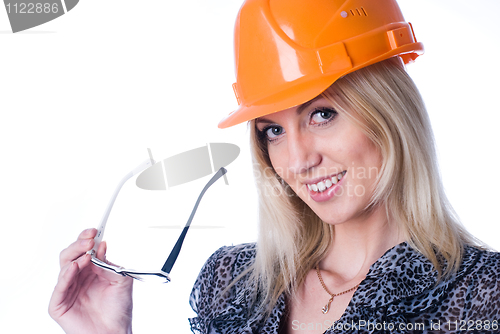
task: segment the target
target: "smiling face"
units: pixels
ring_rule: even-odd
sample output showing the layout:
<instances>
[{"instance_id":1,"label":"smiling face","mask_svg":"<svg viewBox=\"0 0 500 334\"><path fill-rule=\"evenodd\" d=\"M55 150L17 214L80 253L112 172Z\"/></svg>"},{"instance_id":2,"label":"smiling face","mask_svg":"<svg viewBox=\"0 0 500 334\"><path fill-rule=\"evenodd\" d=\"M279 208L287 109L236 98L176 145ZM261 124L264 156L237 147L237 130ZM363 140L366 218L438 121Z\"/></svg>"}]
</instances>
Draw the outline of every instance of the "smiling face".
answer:
<instances>
[{"instance_id":1,"label":"smiling face","mask_svg":"<svg viewBox=\"0 0 500 334\"><path fill-rule=\"evenodd\" d=\"M301 105L256 119L256 126L262 139L267 142L268 153L274 170L315 213L324 221L330 224L341 224L361 217L369 204L375 188L378 174L382 163L382 158L376 147L360 129L332 108L331 103L322 96L318 97Z\"/></svg>"}]
</instances>

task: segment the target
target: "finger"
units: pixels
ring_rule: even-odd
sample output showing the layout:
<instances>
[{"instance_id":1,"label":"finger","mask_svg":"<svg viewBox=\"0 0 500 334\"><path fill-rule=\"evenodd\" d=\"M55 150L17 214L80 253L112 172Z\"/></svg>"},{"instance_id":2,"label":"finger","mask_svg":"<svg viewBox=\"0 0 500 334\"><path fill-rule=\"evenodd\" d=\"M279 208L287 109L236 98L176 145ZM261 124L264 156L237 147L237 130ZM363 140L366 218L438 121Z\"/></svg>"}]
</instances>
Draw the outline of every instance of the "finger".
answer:
<instances>
[{"instance_id":1,"label":"finger","mask_svg":"<svg viewBox=\"0 0 500 334\"><path fill-rule=\"evenodd\" d=\"M68 289L72 283L78 269L78 265L74 262L68 265L65 271L59 275L59 278L50 298L49 307L49 313L52 318L56 320L60 316L65 313L67 307L64 306L69 303L65 303L68 295Z\"/></svg>"},{"instance_id":2,"label":"finger","mask_svg":"<svg viewBox=\"0 0 500 334\"><path fill-rule=\"evenodd\" d=\"M81 273L84 268L88 266L91 262L91 256L87 254L85 254L75 260L69 263L61 269L58 280L61 281L69 281L73 280ZM73 271L75 270L74 266L76 266L77 271Z\"/></svg>"},{"instance_id":3,"label":"finger","mask_svg":"<svg viewBox=\"0 0 500 334\"><path fill-rule=\"evenodd\" d=\"M97 233L97 229L93 228L90 228L83 231L82 231L78 237L78 239L93 239L96 235Z\"/></svg>"},{"instance_id":4,"label":"finger","mask_svg":"<svg viewBox=\"0 0 500 334\"><path fill-rule=\"evenodd\" d=\"M108 264L114 265L117 266L113 263L112 263L106 259L107 245L106 241L102 241L99 246L97 250L96 257L100 260ZM105 276L109 278L109 277L116 278L116 273L112 273L111 271L103 269L97 266L98 267L94 268L94 272L99 273L100 276ZM107 275L104 273L111 273L111 275Z\"/></svg>"},{"instance_id":5,"label":"finger","mask_svg":"<svg viewBox=\"0 0 500 334\"><path fill-rule=\"evenodd\" d=\"M77 240L74 242L60 253L60 266L61 268L73 261L74 261L80 257L94 246L94 241L93 239L95 235L96 229L90 229L81 233Z\"/></svg>"},{"instance_id":6,"label":"finger","mask_svg":"<svg viewBox=\"0 0 500 334\"><path fill-rule=\"evenodd\" d=\"M107 248L107 244L104 240L99 246L97 253L97 258L109 264L111 264L117 266L116 264L111 262L107 260L106 256Z\"/></svg>"},{"instance_id":7,"label":"finger","mask_svg":"<svg viewBox=\"0 0 500 334\"><path fill-rule=\"evenodd\" d=\"M51 317L55 318L65 313L67 309L71 303L71 296L70 291L72 287L76 282L78 274L80 270L77 260L69 264L61 270L57 283L55 287L49 303L49 313Z\"/></svg>"},{"instance_id":8,"label":"finger","mask_svg":"<svg viewBox=\"0 0 500 334\"><path fill-rule=\"evenodd\" d=\"M102 241L98 248L96 256L97 256L97 258L103 261L107 261L106 260L107 244L106 241Z\"/></svg>"},{"instance_id":9,"label":"finger","mask_svg":"<svg viewBox=\"0 0 500 334\"><path fill-rule=\"evenodd\" d=\"M87 251L91 250L94 245L94 239L85 239L83 240L79 240L73 243L65 249L60 253L60 267L62 268L68 264L78 259L84 255Z\"/></svg>"},{"instance_id":10,"label":"finger","mask_svg":"<svg viewBox=\"0 0 500 334\"><path fill-rule=\"evenodd\" d=\"M108 270L101 268L97 266L93 266L92 269L96 274L110 282L121 283L127 282L132 279L129 277L123 276ZM96 257L102 261L112 265L119 266L111 262L106 259L107 244L104 240L99 246L97 252Z\"/></svg>"}]
</instances>

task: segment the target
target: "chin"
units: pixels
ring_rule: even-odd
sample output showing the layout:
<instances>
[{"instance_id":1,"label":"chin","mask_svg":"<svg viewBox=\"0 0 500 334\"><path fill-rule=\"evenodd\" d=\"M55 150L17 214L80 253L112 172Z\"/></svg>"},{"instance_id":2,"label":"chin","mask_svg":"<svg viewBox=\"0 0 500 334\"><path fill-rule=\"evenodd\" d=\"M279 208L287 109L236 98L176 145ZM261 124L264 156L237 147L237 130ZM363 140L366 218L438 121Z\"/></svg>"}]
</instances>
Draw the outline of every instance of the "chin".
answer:
<instances>
[{"instance_id":1,"label":"chin","mask_svg":"<svg viewBox=\"0 0 500 334\"><path fill-rule=\"evenodd\" d=\"M337 216L333 217L330 215L323 215L325 216L318 215L323 222L325 223L333 226L342 224L346 222L347 221L346 219L342 219L342 217Z\"/></svg>"}]
</instances>

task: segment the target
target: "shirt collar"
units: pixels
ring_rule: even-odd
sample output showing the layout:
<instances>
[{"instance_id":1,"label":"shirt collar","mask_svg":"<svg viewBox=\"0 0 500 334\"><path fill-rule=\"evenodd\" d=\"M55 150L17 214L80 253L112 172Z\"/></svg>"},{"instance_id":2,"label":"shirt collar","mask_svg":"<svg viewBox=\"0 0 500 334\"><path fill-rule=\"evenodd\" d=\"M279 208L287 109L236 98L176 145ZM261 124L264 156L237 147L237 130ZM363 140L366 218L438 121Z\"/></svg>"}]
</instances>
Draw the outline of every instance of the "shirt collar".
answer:
<instances>
[{"instance_id":1,"label":"shirt collar","mask_svg":"<svg viewBox=\"0 0 500 334\"><path fill-rule=\"evenodd\" d=\"M390 249L370 267L369 271L365 279L361 283L351 301L351 304L374 309L382 307L410 297L425 294L426 292L435 294L443 294L447 290L450 283L466 274L472 263L477 260L479 254L475 248L466 246L461 266L458 271L448 279L443 279L438 282L438 274L431 262L422 254L410 246L406 241ZM445 268L447 262L443 260Z\"/></svg>"}]
</instances>

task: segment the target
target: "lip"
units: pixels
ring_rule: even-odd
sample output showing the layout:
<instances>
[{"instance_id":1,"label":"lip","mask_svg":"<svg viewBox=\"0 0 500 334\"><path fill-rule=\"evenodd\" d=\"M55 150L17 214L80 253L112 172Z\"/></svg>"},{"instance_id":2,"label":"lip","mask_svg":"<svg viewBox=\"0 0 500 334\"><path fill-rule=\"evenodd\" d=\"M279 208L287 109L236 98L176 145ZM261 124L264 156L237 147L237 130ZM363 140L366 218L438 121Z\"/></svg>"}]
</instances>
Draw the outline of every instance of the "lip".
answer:
<instances>
[{"instance_id":1,"label":"lip","mask_svg":"<svg viewBox=\"0 0 500 334\"><path fill-rule=\"evenodd\" d=\"M328 177L323 177L312 180L305 183L305 186L309 194L310 198L316 202L324 202L329 200L337 194L341 188L341 186L348 173L347 174L347 170L346 173L338 183L333 185L325 191L321 192L317 192L310 190L306 185L311 184L319 182L332 177L341 173L334 174Z\"/></svg>"}]
</instances>

